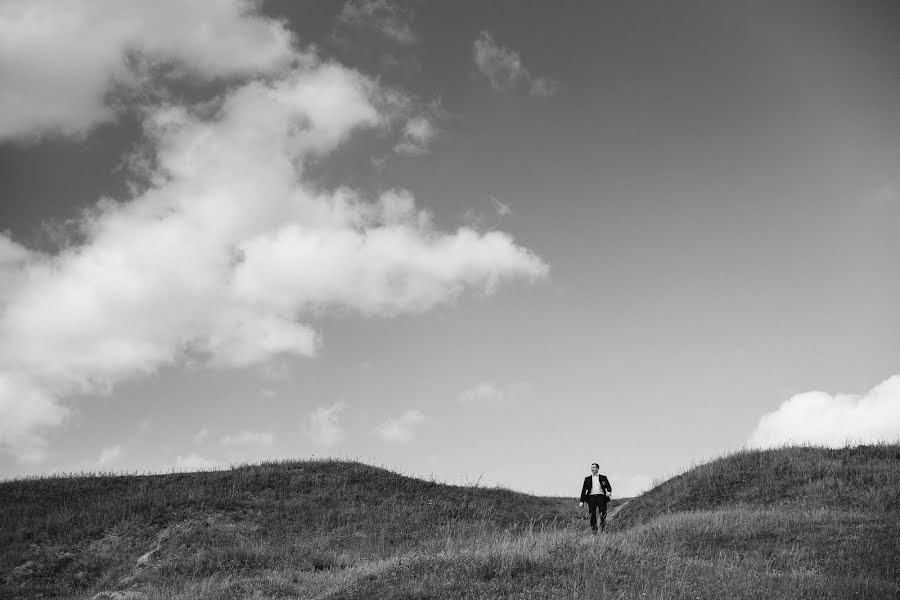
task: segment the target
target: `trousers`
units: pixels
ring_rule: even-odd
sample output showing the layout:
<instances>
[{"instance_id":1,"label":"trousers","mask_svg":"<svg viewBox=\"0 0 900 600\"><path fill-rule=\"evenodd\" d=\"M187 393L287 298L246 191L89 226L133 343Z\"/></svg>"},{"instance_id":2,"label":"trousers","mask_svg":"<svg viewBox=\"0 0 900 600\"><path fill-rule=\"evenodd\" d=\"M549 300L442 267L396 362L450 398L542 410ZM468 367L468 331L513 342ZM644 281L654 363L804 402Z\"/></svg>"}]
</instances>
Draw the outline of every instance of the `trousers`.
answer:
<instances>
[{"instance_id":1,"label":"trousers","mask_svg":"<svg viewBox=\"0 0 900 600\"><path fill-rule=\"evenodd\" d=\"M607 514L607 505L609 498L605 495L600 494L596 495L588 495L586 499L587 501L590 513L590 526L593 531L597 531L598 527L597 518L599 511L600 521L600 530L603 531L605 527L605 522Z\"/></svg>"}]
</instances>

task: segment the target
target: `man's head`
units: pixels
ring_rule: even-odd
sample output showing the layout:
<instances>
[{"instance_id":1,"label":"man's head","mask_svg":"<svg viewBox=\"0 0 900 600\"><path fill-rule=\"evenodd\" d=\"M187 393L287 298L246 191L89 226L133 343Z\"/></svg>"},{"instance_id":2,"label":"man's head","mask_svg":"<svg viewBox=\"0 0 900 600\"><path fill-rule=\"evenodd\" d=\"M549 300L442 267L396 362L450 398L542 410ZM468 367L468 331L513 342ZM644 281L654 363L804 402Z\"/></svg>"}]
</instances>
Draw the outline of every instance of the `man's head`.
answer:
<instances>
[{"instance_id":1,"label":"man's head","mask_svg":"<svg viewBox=\"0 0 900 600\"><path fill-rule=\"evenodd\" d=\"M599 470L599 464L597 463L592 463L591 467L590 468L592 474L597 474Z\"/></svg>"}]
</instances>

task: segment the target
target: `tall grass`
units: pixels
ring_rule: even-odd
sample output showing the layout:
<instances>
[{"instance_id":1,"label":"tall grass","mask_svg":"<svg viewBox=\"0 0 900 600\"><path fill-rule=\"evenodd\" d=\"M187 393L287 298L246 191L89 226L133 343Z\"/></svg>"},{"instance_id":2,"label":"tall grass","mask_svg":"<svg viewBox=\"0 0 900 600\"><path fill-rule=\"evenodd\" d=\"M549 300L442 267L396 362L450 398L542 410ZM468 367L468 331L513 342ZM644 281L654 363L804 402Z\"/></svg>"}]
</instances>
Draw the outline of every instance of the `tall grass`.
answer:
<instances>
[{"instance_id":1,"label":"tall grass","mask_svg":"<svg viewBox=\"0 0 900 600\"><path fill-rule=\"evenodd\" d=\"M791 448L762 452L743 452L694 468L626 504L609 522L606 534L592 536L573 499L538 498L505 490L445 485L409 478L363 464L326 461L282 462L207 473L148 476L109 476L35 479L0 483L0 598L89 598L102 590L133 590L149 599L318 598L322 600L386 598L893 598L900 593L900 509L900 445L839 449Z\"/></svg>"}]
</instances>

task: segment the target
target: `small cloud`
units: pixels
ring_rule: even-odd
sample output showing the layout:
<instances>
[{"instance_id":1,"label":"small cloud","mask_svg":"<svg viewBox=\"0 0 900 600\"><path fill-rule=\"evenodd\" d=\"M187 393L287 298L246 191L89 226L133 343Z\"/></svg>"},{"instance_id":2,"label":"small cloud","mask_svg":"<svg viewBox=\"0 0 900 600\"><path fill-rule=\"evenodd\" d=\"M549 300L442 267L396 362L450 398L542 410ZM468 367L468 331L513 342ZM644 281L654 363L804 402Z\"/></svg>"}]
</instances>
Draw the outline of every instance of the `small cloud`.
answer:
<instances>
[{"instance_id":1,"label":"small cloud","mask_svg":"<svg viewBox=\"0 0 900 600\"><path fill-rule=\"evenodd\" d=\"M555 80L544 78L537 78L532 81L529 89L529 93L534 96L547 97L555 95L558 91L560 85Z\"/></svg>"},{"instance_id":2,"label":"small cloud","mask_svg":"<svg viewBox=\"0 0 900 600\"><path fill-rule=\"evenodd\" d=\"M99 469L109 468L120 456L122 452L122 448L120 444L115 446L104 448L101 452L96 462L96 467Z\"/></svg>"},{"instance_id":3,"label":"small cloud","mask_svg":"<svg viewBox=\"0 0 900 600\"><path fill-rule=\"evenodd\" d=\"M512 211L510 206L500 201L496 197L492 196L490 198L491 202L495 209L497 213L500 217L511 215Z\"/></svg>"},{"instance_id":4,"label":"small cloud","mask_svg":"<svg viewBox=\"0 0 900 600\"><path fill-rule=\"evenodd\" d=\"M774 447L787 444L811 444L832 447L839 447L854 443L874 443L882 441L894 442L900 440L900 375L894 375L862 395L846 394L831 394L819 391L804 392L793 396L774 411L762 417L750 437L748 444L753 447Z\"/></svg>"},{"instance_id":5,"label":"small cloud","mask_svg":"<svg viewBox=\"0 0 900 600\"><path fill-rule=\"evenodd\" d=\"M413 439L412 427L415 425L424 421L425 417L420 411L414 410L408 410L399 417L394 419L390 419L375 428L374 432L376 436L388 442L401 443L408 442Z\"/></svg>"},{"instance_id":6,"label":"small cloud","mask_svg":"<svg viewBox=\"0 0 900 600\"><path fill-rule=\"evenodd\" d=\"M525 82L528 86L530 94L540 96L552 96L558 91L558 83L548 78L534 78L524 65L518 53L497 43L490 32L482 31L474 42L473 49L473 57L476 65L480 72L486 76L495 90L510 89L520 81Z\"/></svg>"},{"instance_id":7,"label":"small cloud","mask_svg":"<svg viewBox=\"0 0 900 600\"><path fill-rule=\"evenodd\" d=\"M386 0L349 0L344 5L337 18L338 26L347 26L357 28L369 27L373 28L385 37L401 45L411 45L418 42L418 38L412 30L407 17L403 15L395 4Z\"/></svg>"},{"instance_id":8,"label":"small cloud","mask_svg":"<svg viewBox=\"0 0 900 600\"><path fill-rule=\"evenodd\" d=\"M485 405L517 401L531 393L531 385L526 382L521 382L498 387L488 382L482 382L464 391L459 395L458 400L460 403L468 405Z\"/></svg>"},{"instance_id":9,"label":"small cloud","mask_svg":"<svg viewBox=\"0 0 900 600\"><path fill-rule=\"evenodd\" d=\"M219 441L223 446L237 447L259 446L269 448L274 445L274 434L270 432L261 432L244 431L226 435Z\"/></svg>"},{"instance_id":10,"label":"small cloud","mask_svg":"<svg viewBox=\"0 0 900 600\"><path fill-rule=\"evenodd\" d=\"M892 184L888 184L877 191L874 197L874 202L876 206L882 208L900 204L900 192L896 186Z\"/></svg>"},{"instance_id":11,"label":"small cloud","mask_svg":"<svg viewBox=\"0 0 900 600\"><path fill-rule=\"evenodd\" d=\"M499 390L489 383L483 382L462 392L459 397L459 401L464 404L481 404L498 401L502 400L503 396Z\"/></svg>"},{"instance_id":12,"label":"small cloud","mask_svg":"<svg viewBox=\"0 0 900 600\"><path fill-rule=\"evenodd\" d=\"M404 127L401 139L394 148L395 152L408 155L419 155L428 153L428 147L431 142L439 133L439 129L427 118L423 116L418 116L412 118L407 121Z\"/></svg>"},{"instance_id":13,"label":"small cloud","mask_svg":"<svg viewBox=\"0 0 900 600\"><path fill-rule=\"evenodd\" d=\"M209 430L204 427L194 434L192 437L194 444L199 445L203 443L207 438L209 434Z\"/></svg>"},{"instance_id":14,"label":"small cloud","mask_svg":"<svg viewBox=\"0 0 900 600\"><path fill-rule=\"evenodd\" d=\"M176 463L172 470L179 472L189 472L215 470L225 466L221 462L200 456L196 453L192 453L186 456L177 456Z\"/></svg>"},{"instance_id":15,"label":"small cloud","mask_svg":"<svg viewBox=\"0 0 900 600\"><path fill-rule=\"evenodd\" d=\"M308 414L306 421L303 426L304 433L317 445L327 447L333 446L343 439L343 430L339 422L339 418L346 406L342 401L329 407L318 407Z\"/></svg>"},{"instance_id":16,"label":"small cloud","mask_svg":"<svg viewBox=\"0 0 900 600\"><path fill-rule=\"evenodd\" d=\"M278 393L277 391L271 388L264 388L260 391L260 395L264 397L269 399L277 397Z\"/></svg>"}]
</instances>

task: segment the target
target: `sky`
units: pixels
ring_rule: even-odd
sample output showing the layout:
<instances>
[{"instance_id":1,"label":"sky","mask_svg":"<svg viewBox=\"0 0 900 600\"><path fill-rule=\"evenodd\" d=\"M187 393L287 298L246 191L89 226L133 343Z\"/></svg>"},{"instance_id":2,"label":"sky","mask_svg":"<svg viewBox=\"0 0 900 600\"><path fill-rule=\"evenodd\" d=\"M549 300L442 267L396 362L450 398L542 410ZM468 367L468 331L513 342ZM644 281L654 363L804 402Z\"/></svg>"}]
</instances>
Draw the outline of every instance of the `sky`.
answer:
<instances>
[{"instance_id":1,"label":"sky","mask_svg":"<svg viewBox=\"0 0 900 600\"><path fill-rule=\"evenodd\" d=\"M735 450L798 443L832 446L900 440L900 12L893 1L741 3L320 0L312 1L174 0L0 0L0 479L55 473L192 471L267 460L327 458L359 460L417 477L574 497L594 460L620 497L635 494L688 467Z\"/></svg>"}]
</instances>

